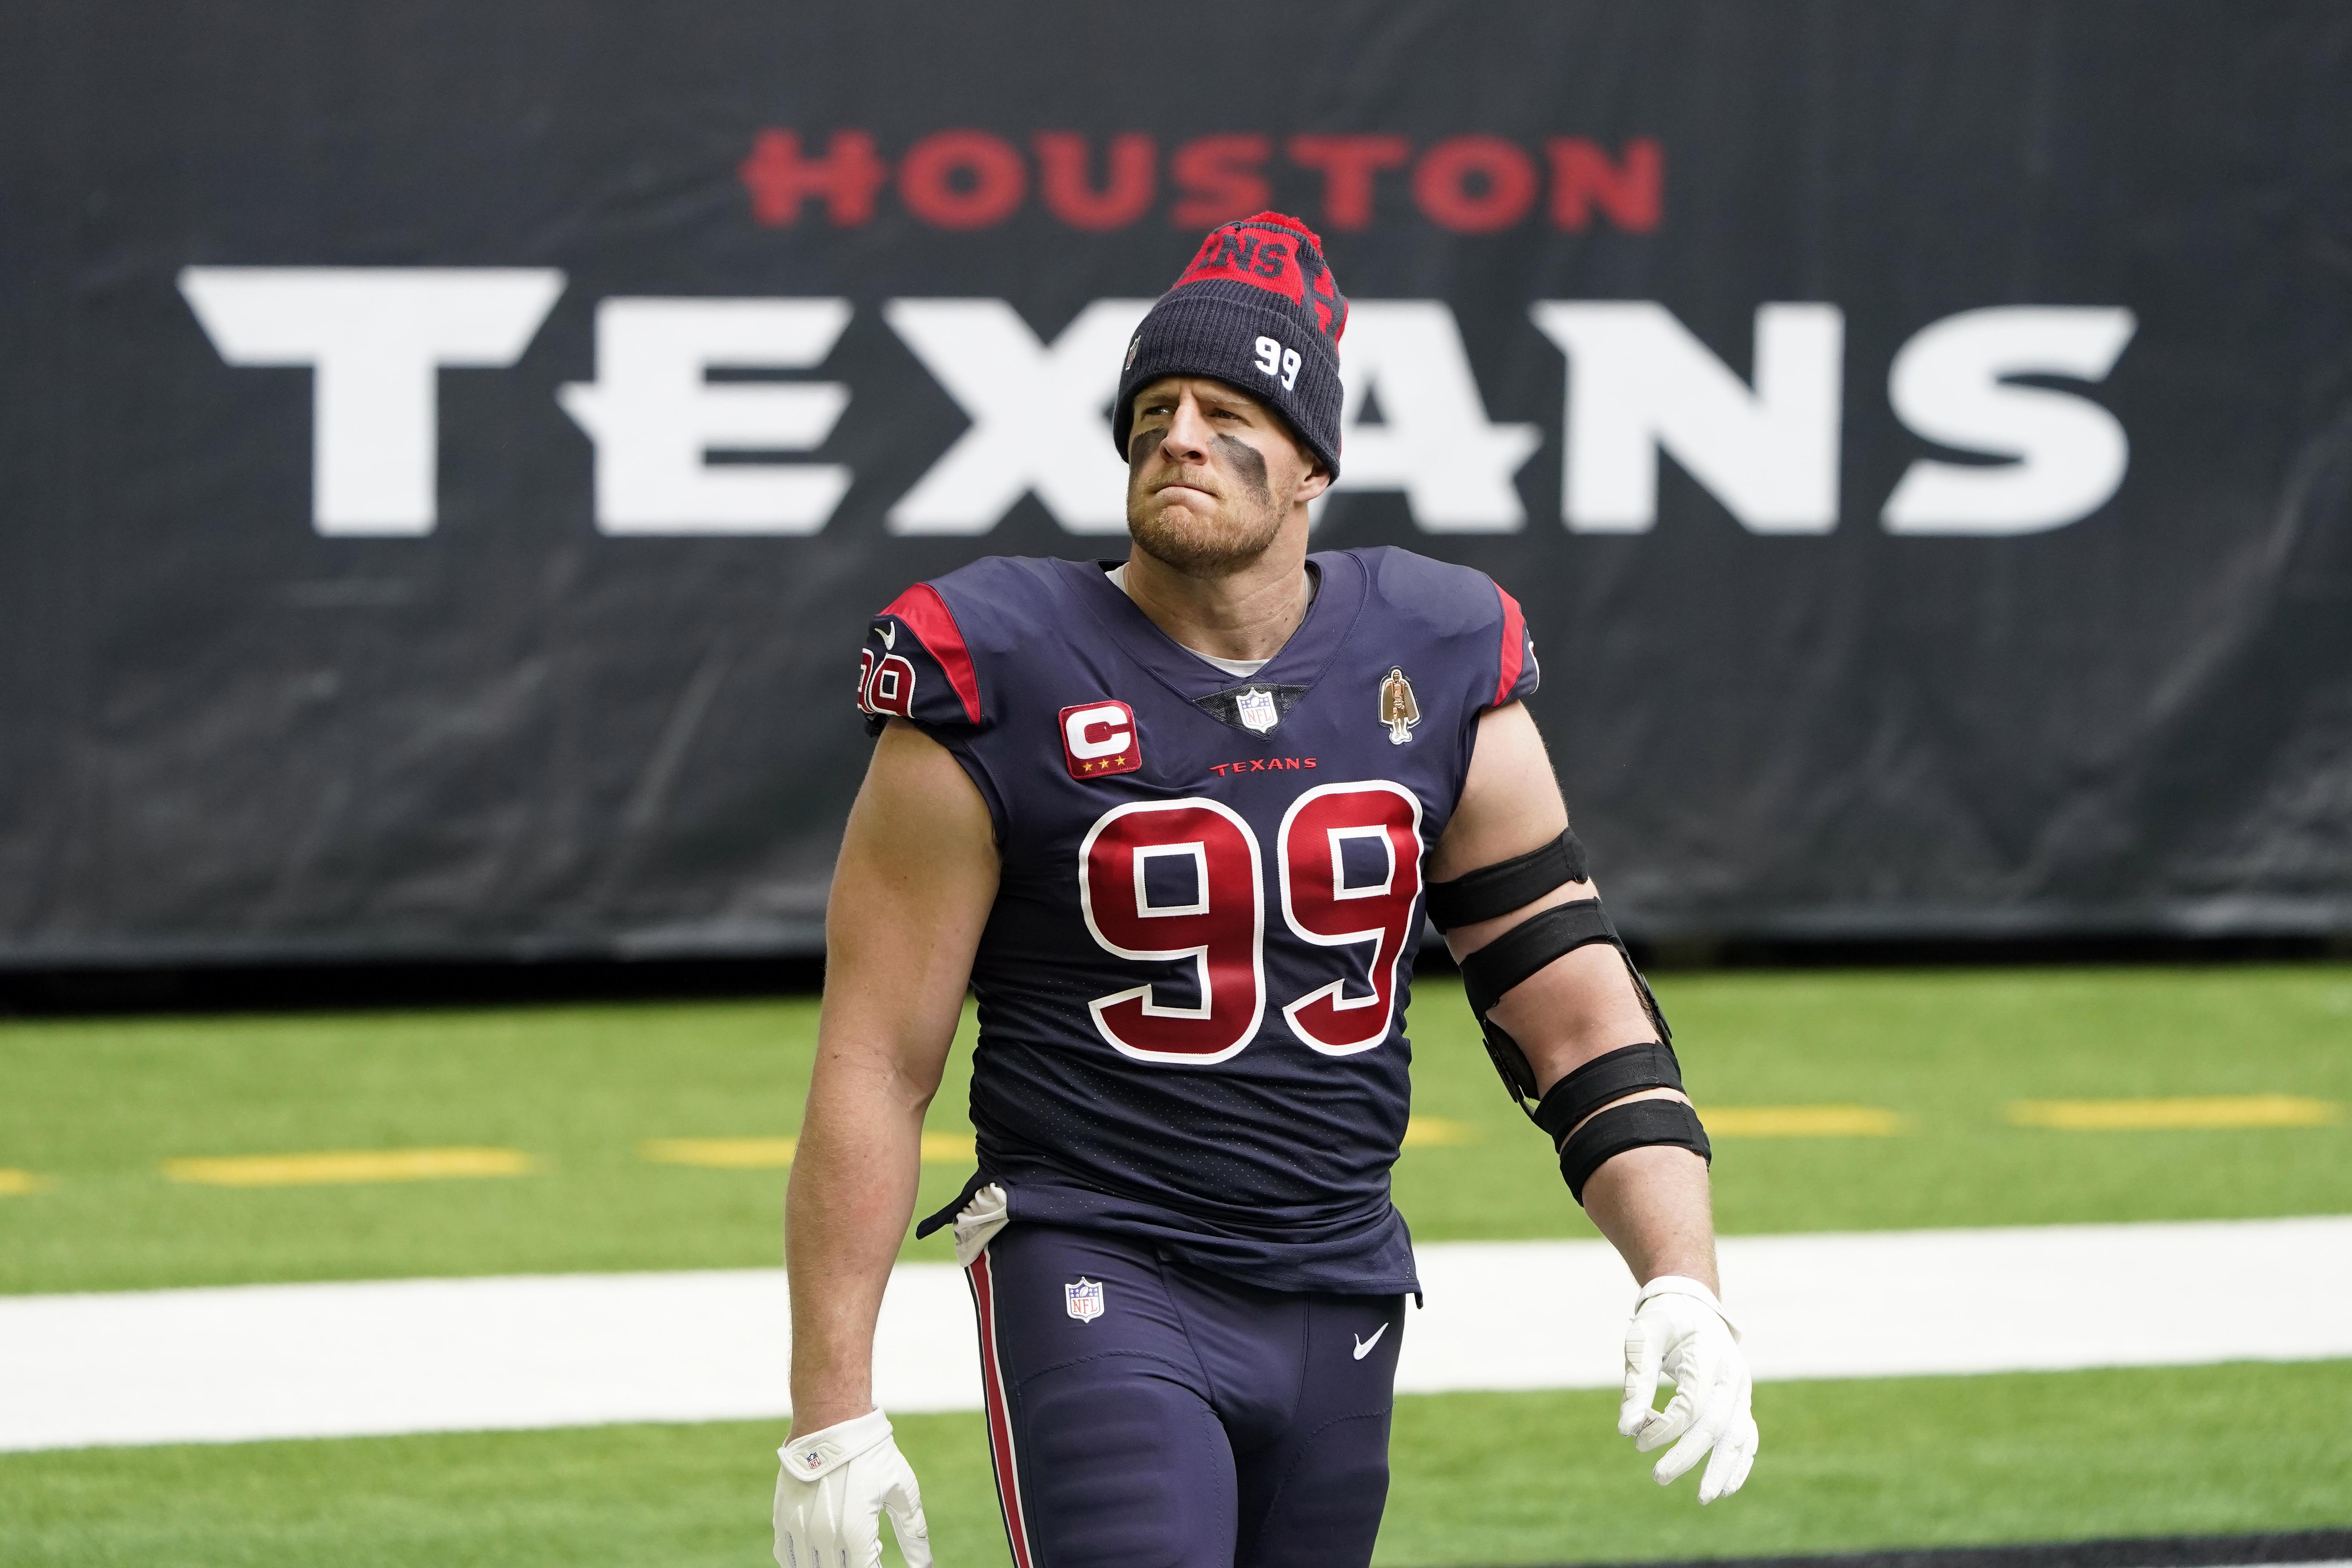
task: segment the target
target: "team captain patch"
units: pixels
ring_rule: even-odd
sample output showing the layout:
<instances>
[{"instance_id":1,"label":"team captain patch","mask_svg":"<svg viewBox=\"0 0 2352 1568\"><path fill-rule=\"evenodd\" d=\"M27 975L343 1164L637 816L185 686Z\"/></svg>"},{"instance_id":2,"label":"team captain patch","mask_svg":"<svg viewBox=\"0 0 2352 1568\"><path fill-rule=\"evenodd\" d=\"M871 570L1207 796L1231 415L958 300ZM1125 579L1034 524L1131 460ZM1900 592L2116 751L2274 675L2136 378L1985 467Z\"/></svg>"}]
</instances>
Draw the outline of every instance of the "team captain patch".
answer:
<instances>
[{"instance_id":1,"label":"team captain patch","mask_svg":"<svg viewBox=\"0 0 2352 1568\"><path fill-rule=\"evenodd\" d=\"M1066 768L1071 777L1082 780L1138 771L1141 764L1137 726L1132 709L1124 701L1109 700L1062 709L1058 717Z\"/></svg>"}]
</instances>

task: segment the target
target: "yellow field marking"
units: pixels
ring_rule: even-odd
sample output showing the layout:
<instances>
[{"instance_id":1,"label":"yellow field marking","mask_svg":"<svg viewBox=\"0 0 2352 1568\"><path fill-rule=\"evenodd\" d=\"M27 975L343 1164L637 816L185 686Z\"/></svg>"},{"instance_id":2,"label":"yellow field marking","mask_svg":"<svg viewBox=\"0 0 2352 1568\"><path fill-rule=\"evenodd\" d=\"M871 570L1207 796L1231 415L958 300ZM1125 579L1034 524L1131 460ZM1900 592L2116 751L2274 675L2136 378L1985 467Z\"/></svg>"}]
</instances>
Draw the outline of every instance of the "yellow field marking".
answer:
<instances>
[{"instance_id":1,"label":"yellow field marking","mask_svg":"<svg viewBox=\"0 0 2352 1568\"><path fill-rule=\"evenodd\" d=\"M1701 1120L1710 1137L1801 1138L1815 1137L1884 1137L1906 1131L1909 1119L1889 1109L1854 1104L1821 1104L1817 1105L1738 1107L1701 1106Z\"/></svg>"},{"instance_id":2,"label":"yellow field marking","mask_svg":"<svg viewBox=\"0 0 2352 1568\"><path fill-rule=\"evenodd\" d=\"M921 1158L926 1163L969 1163L976 1159L975 1140L972 1134L925 1132L921 1138Z\"/></svg>"},{"instance_id":3,"label":"yellow field marking","mask_svg":"<svg viewBox=\"0 0 2352 1568\"><path fill-rule=\"evenodd\" d=\"M796 1139L788 1136L770 1137L675 1139L650 1140L639 1145L641 1156L648 1162L725 1169L764 1169L789 1166L795 1153Z\"/></svg>"},{"instance_id":4,"label":"yellow field marking","mask_svg":"<svg viewBox=\"0 0 2352 1568\"><path fill-rule=\"evenodd\" d=\"M1435 1116L1411 1116L1402 1142L1405 1148L1458 1146L1479 1142L1483 1135L1477 1127L1461 1121Z\"/></svg>"},{"instance_id":5,"label":"yellow field marking","mask_svg":"<svg viewBox=\"0 0 2352 1568\"><path fill-rule=\"evenodd\" d=\"M27 1171L0 1167L0 1196L26 1195L46 1190L50 1184L47 1181Z\"/></svg>"},{"instance_id":6,"label":"yellow field marking","mask_svg":"<svg viewBox=\"0 0 2352 1568\"><path fill-rule=\"evenodd\" d=\"M650 1140L639 1145L641 1157L649 1162L726 1169L761 1169L788 1167L795 1157L797 1139L790 1136L675 1139ZM928 1132L921 1135L921 1160L935 1163L968 1163L975 1157L974 1138L970 1134Z\"/></svg>"},{"instance_id":7,"label":"yellow field marking","mask_svg":"<svg viewBox=\"0 0 2352 1568\"><path fill-rule=\"evenodd\" d=\"M483 1147L444 1147L368 1151L336 1151L257 1156L174 1159L163 1163L164 1174L175 1182L233 1187L284 1186L515 1176L533 1169L531 1158L518 1150Z\"/></svg>"},{"instance_id":8,"label":"yellow field marking","mask_svg":"<svg viewBox=\"0 0 2352 1568\"><path fill-rule=\"evenodd\" d=\"M2074 1100L2019 1100L2007 1107L2007 1120L2019 1126L2073 1131L2190 1130L2305 1127L2330 1124L2340 1119L2341 1108L2334 1102L2307 1097L2273 1093L2250 1095Z\"/></svg>"}]
</instances>

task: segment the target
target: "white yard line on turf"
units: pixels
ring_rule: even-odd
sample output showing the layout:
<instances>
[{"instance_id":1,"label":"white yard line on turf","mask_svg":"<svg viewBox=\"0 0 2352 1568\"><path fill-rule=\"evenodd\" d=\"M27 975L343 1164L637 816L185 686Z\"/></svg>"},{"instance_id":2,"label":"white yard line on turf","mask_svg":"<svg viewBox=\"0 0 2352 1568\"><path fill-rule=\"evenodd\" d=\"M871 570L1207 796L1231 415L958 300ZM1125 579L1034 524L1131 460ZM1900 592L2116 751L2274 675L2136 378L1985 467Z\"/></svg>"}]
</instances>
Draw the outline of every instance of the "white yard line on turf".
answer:
<instances>
[{"instance_id":1,"label":"white yard line on turf","mask_svg":"<svg viewBox=\"0 0 2352 1568\"><path fill-rule=\"evenodd\" d=\"M778 1417L787 1412L787 1294L780 1269L386 1281L0 1298L0 1449ZM1721 1244L1727 1298L1762 1379L1847 1378L2352 1357L2352 1216L2273 1220L1733 1237ZM1414 1393L1614 1386L1632 1282L1612 1252L1597 1242L1439 1243L1418 1249L1428 1309L1405 1316L1399 1390ZM912 1264L896 1269L882 1310L876 1361L878 1402L899 1413L977 1409L980 1388L969 1295L951 1265Z\"/></svg>"}]
</instances>

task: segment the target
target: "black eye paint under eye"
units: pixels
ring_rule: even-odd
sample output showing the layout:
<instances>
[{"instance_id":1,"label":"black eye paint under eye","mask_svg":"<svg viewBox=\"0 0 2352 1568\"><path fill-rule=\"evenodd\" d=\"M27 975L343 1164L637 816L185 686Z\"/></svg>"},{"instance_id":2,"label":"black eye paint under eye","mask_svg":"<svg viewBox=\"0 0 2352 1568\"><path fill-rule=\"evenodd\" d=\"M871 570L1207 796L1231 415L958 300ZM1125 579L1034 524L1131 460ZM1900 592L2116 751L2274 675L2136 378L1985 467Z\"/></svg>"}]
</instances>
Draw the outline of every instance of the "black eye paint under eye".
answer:
<instances>
[{"instance_id":1,"label":"black eye paint under eye","mask_svg":"<svg viewBox=\"0 0 2352 1568\"><path fill-rule=\"evenodd\" d=\"M1271 504L1271 496L1266 466L1263 456L1249 445L1229 435L1220 434L1213 438L1213 444L1232 464L1252 493L1254 499L1262 505Z\"/></svg>"},{"instance_id":2,"label":"black eye paint under eye","mask_svg":"<svg viewBox=\"0 0 2352 1568\"><path fill-rule=\"evenodd\" d=\"M1139 469L1164 437L1161 431L1139 430L1131 436L1127 454L1131 471Z\"/></svg>"}]
</instances>

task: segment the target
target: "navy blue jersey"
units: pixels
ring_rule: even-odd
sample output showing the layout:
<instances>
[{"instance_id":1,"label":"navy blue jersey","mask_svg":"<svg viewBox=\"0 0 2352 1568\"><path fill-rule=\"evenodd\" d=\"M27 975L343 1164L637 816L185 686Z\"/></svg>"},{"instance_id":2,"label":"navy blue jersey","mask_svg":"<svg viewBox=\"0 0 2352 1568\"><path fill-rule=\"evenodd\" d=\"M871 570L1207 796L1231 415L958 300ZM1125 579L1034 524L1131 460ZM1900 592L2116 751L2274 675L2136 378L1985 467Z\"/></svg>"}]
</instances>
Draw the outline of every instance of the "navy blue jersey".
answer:
<instances>
[{"instance_id":1,"label":"navy blue jersey","mask_svg":"<svg viewBox=\"0 0 2352 1568\"><path fill-rule=\"evenodd\" d=\"M1408 1237L1388 1192L1408 1116L1410 1048L1402 1026L1423 918L1422 861L1456 807L1481 711L1533 691L1538 673L1518 606L1483 574L1391 549L1316 553L1317 595L1291 640L1251 679L1239 680L1168 638L1094 563L994 556L908 590L876 618L860 658L859 702L870 715L904 717L954 753L987 802L1002 852L1002 883L972 965L981 1026L971 1091L980 1174L1007 1188L1012 1217L1139 1236L1180 1260L1278 1289L1387 1293L1417 1289Z\"/></svg>"}]
</instances>

